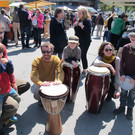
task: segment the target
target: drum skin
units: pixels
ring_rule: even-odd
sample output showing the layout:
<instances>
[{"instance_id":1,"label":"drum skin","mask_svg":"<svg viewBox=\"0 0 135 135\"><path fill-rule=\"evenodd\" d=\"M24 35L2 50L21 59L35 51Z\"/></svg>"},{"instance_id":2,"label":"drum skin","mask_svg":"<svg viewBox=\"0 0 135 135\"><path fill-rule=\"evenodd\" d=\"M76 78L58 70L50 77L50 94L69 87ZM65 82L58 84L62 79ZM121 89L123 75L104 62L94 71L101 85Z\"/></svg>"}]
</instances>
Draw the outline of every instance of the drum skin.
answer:
<instances>
[{"instance_id":1,"label":"drum skin","mask_svg":"<svg viewBox=\"0 0 135 135\"><path fill-rule=\"evenodd\" d=\"M78 90L80 78L80 68L79 67L75 68L71 68L69 67L63 66L63 70L65 75L64 74L64 79L63 84L67 85L69 88L69 93L67 98L67 102L74 102L75 101ZM73 75L72 73L73 71Z\"/></svg>"},{"instance_id":2,"label":"drum skin","mask_svg":"<svg viewBox=\"0 0 135 135\"><path fill-rule=\"evenodd\" d=\"M86 77L85 84L85 90L86 96L87 108L88 112L93 113L99 113L99 111L100 111L103 104L104 100L109 88L109 75L104 76L104 80L102 76L97 76L93 75L89 72ZM103 87L104 85L104 89Z\"/></svg>"}]
</instances>

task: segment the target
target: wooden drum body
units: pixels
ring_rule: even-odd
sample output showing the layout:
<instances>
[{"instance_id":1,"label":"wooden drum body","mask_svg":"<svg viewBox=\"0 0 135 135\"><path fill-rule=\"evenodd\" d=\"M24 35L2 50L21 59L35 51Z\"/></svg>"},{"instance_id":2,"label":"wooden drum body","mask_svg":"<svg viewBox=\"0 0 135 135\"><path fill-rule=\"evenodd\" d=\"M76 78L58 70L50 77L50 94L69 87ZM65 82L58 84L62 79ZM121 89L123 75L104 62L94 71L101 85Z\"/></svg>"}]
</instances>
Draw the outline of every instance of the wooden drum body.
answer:
<instances>
[{"instance_id":1,"label":"wooden drum body","mask_svg":"<svg viewBox=\"0 0 135 135\"><path fill-rule=\"evenodd\" d=\"M67 85L69 88L69 93L67 99L68 102L73 102L75 101L79 86L80 78L80 76L81 70L79 66L77 68L73 68L72 64L68 63L66 63L66 65L65 63L63 67L64 75L64 79L63 84Z\"/></svg>"},{"instance_id":2,"label":"wooden drum body","mask_svg":"<svg viewBox=\"0 0 135 135\"><path fill-rule=\"evenodd\" d=\"M40 89L39 93L40 95L41 100L45 110L48 112L48 118L46 127L46 131L52 135L59 135L62 131L62 126L60 113L64 106L66 101L69 90L67 88L64 84L56 85L51 84L53 85L49 86L41 86Z\"/></svg>"},{"instance_id":3,"label":"wooden drum body","mask_svg":"<svg viewBox=\"0 0 135 135\"><path fill-rule=\"evenodd\" d=\"M104 100L109 88L110 80L109 82L110 78L110 72L107 68L103 67L99 67L91 66L89 69L89 71L86 77L85 84L86 101L87 103L87 110L92 113L98 113L100 110L103 104Z\"/></svg>"}]
</instances>

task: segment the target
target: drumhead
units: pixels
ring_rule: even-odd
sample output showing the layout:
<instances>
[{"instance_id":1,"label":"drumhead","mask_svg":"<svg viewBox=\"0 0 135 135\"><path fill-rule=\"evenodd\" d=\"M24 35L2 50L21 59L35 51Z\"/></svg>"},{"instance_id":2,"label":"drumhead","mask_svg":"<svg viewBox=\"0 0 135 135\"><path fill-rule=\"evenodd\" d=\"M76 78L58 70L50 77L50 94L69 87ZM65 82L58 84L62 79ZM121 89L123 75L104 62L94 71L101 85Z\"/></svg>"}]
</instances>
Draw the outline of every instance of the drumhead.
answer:
<instances>
[{"instance_id":1,"label":"drumhead","mask_svg":"<svg viewBox=\"0 0 135 135\"><path fill-rule=\"evenodd\" d=\"M48 86L42 86L41 85L39 94L44 97L49 98L53 98L51 99L55 98L55 99L59 97L61 97L67 95L68 91L67 86L63 84L57 85L50 84L52 85Z\"/></svg>"},{"instance_id":2,"label":"drumhead","mask_svg":"<svg viewBox=\"0 0 135 135\"><path fill-rule=\"evenodd\" d=\"M120 82L121 88L127 91L133 89L134 88L134 84L131 84L130 81L131 77L127 76L126 75L125 80L123 83L120 79Z\"/></svg>"},{"instance_id":3,"label":"drumhead","mask_svg":"<svg viewBox=\"0 0 135 135\"><path fill-rule=\"evenodd\" d=\"M110 73L110 72L108 68L104 67L97 67L93 65L94 66L90 66L88 69L88 71L95 75L95 74L98 75L102 75L100 76L105 75L111 74Z\"/></svg>"}]
</instances>

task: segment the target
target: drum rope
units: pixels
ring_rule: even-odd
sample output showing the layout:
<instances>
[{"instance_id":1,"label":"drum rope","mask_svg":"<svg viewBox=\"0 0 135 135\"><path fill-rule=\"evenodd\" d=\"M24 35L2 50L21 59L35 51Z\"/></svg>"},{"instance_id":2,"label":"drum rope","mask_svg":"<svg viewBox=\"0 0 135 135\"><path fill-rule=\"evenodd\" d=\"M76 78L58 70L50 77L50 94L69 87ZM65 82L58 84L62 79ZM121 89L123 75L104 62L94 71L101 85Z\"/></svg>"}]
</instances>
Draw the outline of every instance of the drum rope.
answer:
<instances>
[{"instance_id":1,"label":"drum rope","mask_svg":"<svg viewBox=\"0 0 135 135\"><path fill-rule=\"evenodd\" d=\"M99 108L101 104L103 93L105 85L104 86L105 76L102 76L103 79L102 84L103 84L100 97L99 103L97 109L97 113L99 110Z\"/></svg>"}]
</instances>

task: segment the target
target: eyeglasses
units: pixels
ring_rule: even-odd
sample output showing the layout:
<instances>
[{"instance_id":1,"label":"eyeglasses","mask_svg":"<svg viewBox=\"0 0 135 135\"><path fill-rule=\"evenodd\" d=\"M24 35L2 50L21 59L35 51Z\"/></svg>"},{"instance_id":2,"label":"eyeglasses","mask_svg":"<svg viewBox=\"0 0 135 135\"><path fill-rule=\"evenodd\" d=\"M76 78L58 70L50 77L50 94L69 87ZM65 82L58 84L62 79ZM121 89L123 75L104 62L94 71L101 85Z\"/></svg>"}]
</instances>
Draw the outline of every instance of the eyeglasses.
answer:
<instances>
[{"instance_id":1,"label":"eyeglasses","mask_svg":"<svg viewBox=\"0 0 135 135\"><path fill-rule=\"evenodd\" d=\"M112 49L105 49L106 52L110 51L111 53Z\"/></svg>"},{"instance_id":2,"label":"eyeglasses","mask_svg":"<svg viewBox=\"0 0 135 135\"><path fill-rule=\"evenodd\" d=\"M0 35L5 33L1 31L0 34Z\"/></svg>"},{"instance_id":3,"label":"eyeglasses","mask_svg":"<svg viewBox=\"0 0 135 135\"><path fill-rule=\"evenodd\" d=\"M50 51L43 51L42 49L42 52L43 54L48 53L48 54L52 52Z\"/></svg>"}]
</instances>

